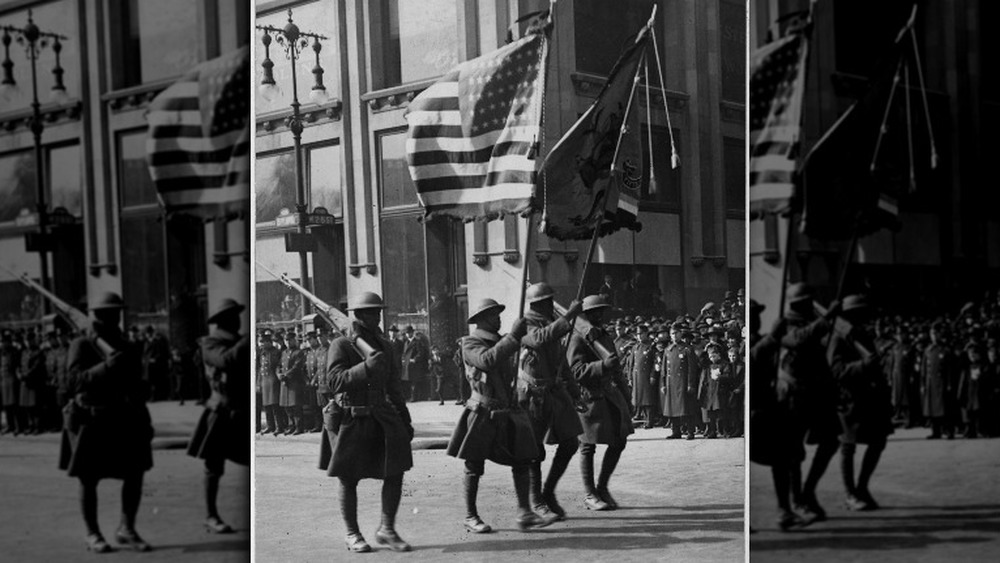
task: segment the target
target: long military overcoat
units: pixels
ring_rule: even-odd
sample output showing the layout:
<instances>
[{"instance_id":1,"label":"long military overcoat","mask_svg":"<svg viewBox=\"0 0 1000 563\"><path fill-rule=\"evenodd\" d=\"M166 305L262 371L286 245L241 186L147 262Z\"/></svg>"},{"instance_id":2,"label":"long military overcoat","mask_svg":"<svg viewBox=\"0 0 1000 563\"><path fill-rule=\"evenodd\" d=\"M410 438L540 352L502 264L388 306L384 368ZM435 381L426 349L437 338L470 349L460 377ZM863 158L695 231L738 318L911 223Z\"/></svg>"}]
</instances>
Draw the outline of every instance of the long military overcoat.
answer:
<instances>
[{"instance_id":1,"label":"long military overcoat","mask_svg":"<svg viewBox=\"0 0 1000 563\"><path fill-rule=\"evenodd\" d=\"M215 327L211 333L200 340L203 362L212 393L190 440L187 454L202 459L226 459L242 465L249 465L250 446L246 436L246 422L249 405L248 381L250 361L250 340L248 335L241 336Z\"/></svg>"},{"instance_id":2,"label":"long military overcoat","mask_svg":"<svg viewBox=\"0 0 1000 563\"><path fill-rule=\"evenodd\" d=\"M580 386L586 411L578 414L584 429L579 441L589 444L607 444L624 445L628 435L634 433L626 396L627 388L621 368L611 370L605 368L603 361L594 348L613 351L616 349L610 337L600 327L590 327L584 330L584 335L577 331L571 335L566 355L572 374Z\"/></svg>"}]
</instances>

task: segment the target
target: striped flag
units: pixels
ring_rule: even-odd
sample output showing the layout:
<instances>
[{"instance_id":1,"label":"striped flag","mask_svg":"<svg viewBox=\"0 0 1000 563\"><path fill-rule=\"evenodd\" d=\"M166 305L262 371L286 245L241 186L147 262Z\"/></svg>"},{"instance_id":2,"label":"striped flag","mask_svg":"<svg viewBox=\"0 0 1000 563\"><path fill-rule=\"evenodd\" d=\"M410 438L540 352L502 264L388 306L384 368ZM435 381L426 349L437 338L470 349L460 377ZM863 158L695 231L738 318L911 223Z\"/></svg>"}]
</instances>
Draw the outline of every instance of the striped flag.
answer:
<instances>
[{"instance_id":1,"label":"striped flag","mask_svg":"<svg viewBox=\"0 0 1000 563\"><path fill-rule=\"evenodd\" d=\"M531 149L539 138L547 37L542 33L527 36L497 50L459 65L425 90L410 103L406 116L409 126L406 149L410 173L427 217L443 215L469 220L484 218L490 219L511 213L522 214L531 211L536 177L536 161Z\"/></svg>"},{"instance_id":2,"label":"striped flag","mask_svg":"<svg viewBox=\"0 0 1000 563\"><path fill-rule=\"evenodd\" d=\"M561 240L590 238L596 225L600 222L602 236L623 228L639 231L642 225L637 220L644 161L638 112L640 104L635 92L636 78L651 37L644 28L634 42L630 44L620 56L596 100L549 152L543 165L544 207L542 228L548 236Z\"/></svg>"},{"instance_id":3,"label":"striped flag","mask_svg":"<svg viewBox=\"0 0 1000 563\"><path fill-rule=\"evenodd\" d=\"M752 218L764 213L779 213L788 209L794 193L794 179L800 147L801 117L808 53L808 35L803 27L782 38L764 46L753 54L751 62L750 161L750 209Z\"/></svg>"},{"instance_id":4,"label":"striped flag","mask_svg":"<svg viewBox=\"0 0 1000 563\"><path fill-rule=\"evenodd\" d=\"M200 64L162 92L151 103L148 115L147 161L161 204L167 212L179 211L205 217L222 215L244 209L249 201L250 138L249 117L249 47L245 47Z\"/></svg>"}]
</instances>

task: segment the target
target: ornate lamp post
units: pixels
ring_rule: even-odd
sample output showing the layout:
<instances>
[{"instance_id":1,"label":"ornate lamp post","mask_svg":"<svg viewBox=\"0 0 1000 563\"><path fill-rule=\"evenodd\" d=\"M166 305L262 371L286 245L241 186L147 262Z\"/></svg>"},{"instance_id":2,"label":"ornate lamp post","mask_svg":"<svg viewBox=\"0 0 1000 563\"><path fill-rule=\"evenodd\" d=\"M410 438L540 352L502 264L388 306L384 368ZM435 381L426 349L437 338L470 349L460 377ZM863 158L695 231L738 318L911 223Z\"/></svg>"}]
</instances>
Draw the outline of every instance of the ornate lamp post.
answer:
<instances>
[{"instance_id":1,"label":"ornate lamp post","mask_svg":"<svg viewBox=\"0 0 1000 563\"><path fill-rule=\"evenodd\" d=\"M298 237L293 237L294 245L300 256L301 282L304 287L309 288L308 269L309 236L307 230L308 219L301 146L301 136L303 129L297 85L296 63L312 38L312 49L315 53L316 63L312 71L315 77L315 82L310 93L310 99L316 103L321 103L327 99L327 92L323 82L324 71L320 65L319 58L322 47L320 41L329 38L313 33L301 31L292 19L292 10L288 9L288 23L282 28L271 26L257 25L256 28L264 32L261 39L265 49L265 57L262 63L264 74L260 87L260 93L266 100L272 100L277 93L273 72L274 63L270 58L270 48L273 40L283 48L287 59L291 61L292 95L292 114L286 121L286 125L293 134L296 190L296 212L298 223ZM301 296L302 315L308 314L310 303L306 296Z\"/></svg>"},{"instance_id":2,"label":"ornate lamp post","mask_svg":"<svg viewBox=\"0 0 1000 563\"><path fill-rule=\"evenodd\" d=\"M41 140L44 127L38 94L37 73L37 60L44 48L51 47L55 55L56 63L52 71L55 81L52 91L53 102L65 102L67 95L63 80L64 70L59 62L63 42L67 37L51 32L43 31L32 21L32 10L28 10L28 24L23 28L6 25L1 27L4 58L2 63L3 75L0 85L0 99L18 87L13 76L14 64L10 57L10 47L12 42L23 47L30 64L32 97L31 107L32 113L29 124L33 135L36 181L36 206L39 230L38 244L33 245L39 253L40 261L41 285L51 290L47 255L51 245L48 234L49 213L46 198L43 152ZM48 312L48 304L46 300L43 311Z\"/></svg>"}]
</instances>

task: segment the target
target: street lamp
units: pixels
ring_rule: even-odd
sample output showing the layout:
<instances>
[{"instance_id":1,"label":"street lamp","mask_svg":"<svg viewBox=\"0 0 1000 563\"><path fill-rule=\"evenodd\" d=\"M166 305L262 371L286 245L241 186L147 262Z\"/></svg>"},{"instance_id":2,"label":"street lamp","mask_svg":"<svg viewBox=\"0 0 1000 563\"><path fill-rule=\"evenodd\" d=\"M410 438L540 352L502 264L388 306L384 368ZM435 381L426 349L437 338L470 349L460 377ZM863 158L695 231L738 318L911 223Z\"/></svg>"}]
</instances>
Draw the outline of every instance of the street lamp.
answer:
<instances>
[{"instance_id":1,"label":"street lamp","mask_svg":"<svg viewBox=\"0 0 1000 563\"><path fill-rule=\"evenodd\" d=\"M44 128L38 96L37 71L37 60L42 50L50 46L55 54L55 66L52 71L55 81L51 94L52 101L58 103L65 102L68 96L63 81L64 70L59 62L63 42L67 37L54 33L43 31L33 22L32 11L28 9L28 24L22 28L6 25L2 26L2 43L4 51L4 59L2 63L3 77L0 81L0 98L6 98L9 93L18 89L13 74L14 64L10 57L10 46L12 41L23 47L30 63L32 95L30 129L33 135L36 172L36 205L39 229L39 244L35 245L40 257L41 285L51 290L49 276L47 254L50 243L48 235L48 213L45 189L43 153L41 139ZM48 304L46 300L43 312L48 313Z\"/></svg>"},{"instance_id":2,"label":"street lamp","mask_svg":"<svg viewBox=\"0 0 1000 563\"><path fill-rule=\"evenodd\" d=\"M257 25L256 28L264 32L261 39L265 49L265 57L262 63L263 77L259 90L262 97L270 101L281 95L273 76L274 63L269 57L272 40L281 45L285 52L286 58L291 61L292 93L292 114L286 121L286 125L293 134L294 144L296 195L296 213L298 221L298 237L295 245L300 256L300 264L302 285L309 289L308 274L308 216L303 171L301 144L301 136L303 129L297 86L296 61L308 46L311 38L316 61L313 71L315 82L310 93L310 99L317 104L327 100L327 92L323 82L323 71L319 59L322 46L320 42L329 38L318 34L301 31L292 19L292 10L288 9L288 23L282 28L266 25ZM309 313L310 301L302 294L301 303L303 316Z\"/></svg>"}]
</instances>

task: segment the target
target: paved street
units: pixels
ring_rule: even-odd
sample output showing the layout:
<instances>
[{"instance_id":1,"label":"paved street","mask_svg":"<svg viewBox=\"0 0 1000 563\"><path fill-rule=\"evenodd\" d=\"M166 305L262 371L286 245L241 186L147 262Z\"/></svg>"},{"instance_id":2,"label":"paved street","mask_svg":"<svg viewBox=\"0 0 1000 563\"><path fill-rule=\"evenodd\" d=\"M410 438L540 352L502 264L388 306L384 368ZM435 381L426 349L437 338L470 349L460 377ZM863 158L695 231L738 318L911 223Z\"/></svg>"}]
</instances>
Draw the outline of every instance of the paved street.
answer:
<instances>
[{"instance_id":1,"label":"paved street","mask_svg":"<svg viewBox=\"0 0 1000 563\"><path fill-rule=\"evenodd\" d=\"M0 437L0 538L0 561L97 561L101 560L154 562L165 561L243 562L249 559L249 469L227 463L219 497L219 509L224 518L238 530L237 534L225 536L208 534L202 527L204 516L202 485L203 465L180 449L196 423L202 409L188 402L186 406L163 402L150 405L157 436L154 441L154 468L147 473L137 526L141 535L154 546L154 552L143 554L119 551L108 556L86 553L83 539L85 533L78 503L77 482L57 469L59 435L55 433L28 437ZM119 522L120 481L104 480L99 487L100 522L106 538L114 545L113 534Z\"/></svg>"},{"instance_id":2,"label":"paved street","mask_svg":"<svg viewBox=\"0 0 1000 563\"><path fill-rule=\"evenodd\" d=\"M844 499L838 453L820 484L818 495L821 504L828 509L830 521L785 534L777 530L775 522L777 515L769 468L751 463L751 525L757 532L750 537L751 559L756 562L876 561L880 563L938 561L996 561L1000 546L1000 439L926 441L927 429L898 430L891 438L871 486L872 493L883 508L877 511L862 513L847 512L841 505ZM814 452L810 448L808 461Z\"/></svg>"},{"instance_id":3,"label":"paved street","mask_svg":"<svg viewBox=\"0 0 1000 563\"><path fill-rule=\"evenodd\" d=\"M479 494L480 515L498 531L485 535L472 535L463 530L464 506L461 490L462 463L441 450L461 407L424 402L411 405L416 434L413 469L406 473L397 530L416 550L405 558L412 561L481 561L512 560L578 561L582 558L621 561L732 562L744 560L744 440L664 441L665 429L638 430L629 443L610 488L623 508L615 512L594 513L584 510L578 458L574 458L557 492L570 520L528 534L517 531L514 524L515 504L510 469L488 463ZM345 533L337 502L337 482L318 469L319 434L291 437L259 436L256 441L256 553L258 561L336 561L403 557L381 549L373 556L347 554L343 542ZM366 480L359 487L359 522L369 541L378 525L379 482Z\"/></svg>"}]
</instances>

